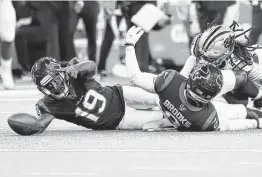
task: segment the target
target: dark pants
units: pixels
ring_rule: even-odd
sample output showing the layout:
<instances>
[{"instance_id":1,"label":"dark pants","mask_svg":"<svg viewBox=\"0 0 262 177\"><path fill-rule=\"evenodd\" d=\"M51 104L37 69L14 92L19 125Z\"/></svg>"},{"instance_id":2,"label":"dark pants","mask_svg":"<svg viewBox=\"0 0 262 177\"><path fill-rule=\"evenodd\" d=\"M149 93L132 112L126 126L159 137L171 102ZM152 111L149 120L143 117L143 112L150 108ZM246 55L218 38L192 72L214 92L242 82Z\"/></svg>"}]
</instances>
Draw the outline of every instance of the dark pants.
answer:
<instances>
[{"instance_id":1,"label":"dark pants","mask_svg":"<svg viewBox=\"0 0 262 177\"><path fill-rule=\"evenodd\" d=\"M60 56L60 60L63 61L68 61L77 56L76 55L74 44L74 35L75 29L77 18L76 14L73 13L75 12L68 13L68 11L64 11L66 12L62 12L57 15L58 36L59 40Z\"/></svg>"},{"instance_id":2,"label":"dark pants","mask_svg":"<svg viewBox=\"0 0 262 177\"><path fill-rule=\"evenodd\" d=\"M88 45L87 52L89 59L95 62L96 62L97 44L96 46L97 30L96 26L97 22L97 18L99 13L99 6L98 2L94 1L85 1L84 3L84 7L82 11L79 15L83 20L85 27L86 32L86 36L88 40Z\"/></svg>"},{"instance_id":3,"label":"dark pants","mask_svg":"<svg viewBox=\"0 0 262 177\"><path fill-rule=\"evenodd\" d=\"M49 22L49 32L44 31L42 27L40 26L25 26L20 28L16 33L15 43L17 54L18 62L20 63L24 70L30 71L31 68L35 61L44 56L57 57L58 55L56 48L57 48L57 39L56 28L54 22L53 25ZM46 35L49 33L51 35Z\"/></svg>"},{"instance_id":4,"label":"dark pants","mask_svg":"<svg viewBox=\"0 0 262 177\"><path fill-rule=\"evenodd\" d=\"M259 37L262 31L262 8L261 10L259 6L253 6L252 17L252 26L256 27L250 32L250 44L257 44L258 42Z\"/></svg>"},{"instance_id":5,"label":"dark pants","mask_svg":"<svg viewBox=\"0 0 262 177\"><path fill-rule=\"evenodd\" d=\"M144 33L137 42L135 47L137 60L141 71L144 72L148 72L149 61L150 55L149 44L148 39L149 41L149 33ZM129 30L134 24L130 21L132 19L127 19L127 26Z\"/></svg>"},{"instance_id":6,"label":"dark pants","mask_svg":"<svg viewBox=\"0 0 262 177\"><path fill-rule=\"evenodd\" d=\"M213 24L219 25L223 23L224 16L226 11L226 9L223 9L211 10L200 8L202 9L197 9L198 20L199 22L201 33L205 31L207 29L208 25L209 24L215 20L215 22ZM221 16L217 19L215 19L219 16L217 15Z\"/></svg>"},{"instance_id":7,"label":"dark pants","mask_svg":"<svg viewBox=\"0 0 262 177\"><path fill-rule=\"evenodd\" d=\"M98 69L99 71L107 69L106 68L106 61L108 57L110 50L112 46L113 42L115 38L112 27L111 28L110 22L110 18L106 20L106 26L104 34L104 36L101 47L100 54L100 58L98 66ZM121 16L117 16L116 19L118 27L122 18Z\"/></svg>"}]
</instances>

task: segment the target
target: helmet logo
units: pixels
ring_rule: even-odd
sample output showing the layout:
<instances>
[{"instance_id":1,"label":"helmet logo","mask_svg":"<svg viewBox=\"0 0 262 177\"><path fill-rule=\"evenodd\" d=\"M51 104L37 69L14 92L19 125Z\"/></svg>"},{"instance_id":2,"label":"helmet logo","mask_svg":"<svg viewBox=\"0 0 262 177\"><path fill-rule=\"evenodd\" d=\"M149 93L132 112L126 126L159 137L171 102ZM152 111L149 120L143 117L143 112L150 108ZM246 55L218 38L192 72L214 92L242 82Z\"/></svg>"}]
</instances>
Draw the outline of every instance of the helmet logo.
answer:
<instances>
[{"instance_id":1,"label":"helmet logo","mask_svg":"<svg viewBox=\"0 0 262 177\"><path fill-rule=\"evenodd\" d=\"M217 87L218 85L221 90L222 86L223 80L222 75L218 75L216 79Z\"/></svg>"},{"instance_id":2,"label":"helmet logo","mask_svg":"<svg viewBox=\"0 0 262 177\"><path fill-rule=\"evenodd\" d=\"M195 73L194 71L192 78L194 81L198 79L200 80L203 79L208 79L210 76L210 71L207 65L203 64L199 66L198 65L195 69Z\"/></svg>"},{"instance_id":3,"label":"helmet logo","mask_svg":"<svg viewBox=\"0 0 262 177\"><path fill-rule=\"evenodd\" d=\"M234 40L232 36L228 37L224 40L224 47L227 48L231 48L234 44Z\"/></svg>"},{"instance_id":4,"label":"helmet logo","mask_svg":"<svg viewBox=\"0 0 262 177\"><path fill-rule=\"evenodd\" d=\"M184 104L181 104L179 108L180 111L186 111L186 108Z\"/></svg>"}]
</instances>

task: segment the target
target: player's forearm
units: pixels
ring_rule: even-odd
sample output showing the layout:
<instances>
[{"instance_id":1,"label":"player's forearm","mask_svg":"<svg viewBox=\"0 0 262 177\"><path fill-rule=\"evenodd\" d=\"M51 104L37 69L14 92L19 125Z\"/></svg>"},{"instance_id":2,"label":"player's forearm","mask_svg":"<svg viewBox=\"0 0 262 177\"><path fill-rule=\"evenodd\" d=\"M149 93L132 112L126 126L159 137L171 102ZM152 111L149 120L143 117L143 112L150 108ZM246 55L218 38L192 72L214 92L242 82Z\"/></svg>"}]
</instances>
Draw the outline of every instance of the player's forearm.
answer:
<instances>
[{"instance_id":1,"label":"player's forearm","mask_svg":"<svg viewBox=\"0 0 262 177\"><path fill-rule=\"evenodd\" d=\"M156 76L156 75L148 73L141 72L138 64L136 56L135 49L133 46L127 46L126 49L126 54L125 58L127 69L127 74L131 82L138 87L139 87L151 93L155 93L154 86L154 79Z\"/></svg>"},{"instance_id":2,"label":"player's forearm","mask_svg":"<svg viewBox=\"0 0 262 177\"><path fill-rule=\"evenodd\" d=\"M55 117L53 115L49 114L43 114L45 115L41 115L38 119L39 123L41 124L42 128L38 133L42 133L44 130L45 132L45 130L53 120Z\"/></svg>"},{"instance_id":3,"label":"player's forearm","mask_svg":"<svg viewBox=\"0 0 262 177\"><path fill-rule=\"evenodd\" d=\"M78 72L82 75L87 76L91 76L95 74L96 72L97 67L95 62L91 61L84 61L82 62L81 62L77 64L76 65Z\"/></svg>"},{"instance_id":4,"label":"player's forearm","mask_svg":"<svg viewBox=\"0 0 262 177\"><path fill-rule=\"evenodd\" d=\"M125 58L127 69L127 75L129 78L133 77L133 76L141 73L137 60L136 56L135 47L130 45L131 46L127 46L125 50Z\"/></svg>"}]
</instances>

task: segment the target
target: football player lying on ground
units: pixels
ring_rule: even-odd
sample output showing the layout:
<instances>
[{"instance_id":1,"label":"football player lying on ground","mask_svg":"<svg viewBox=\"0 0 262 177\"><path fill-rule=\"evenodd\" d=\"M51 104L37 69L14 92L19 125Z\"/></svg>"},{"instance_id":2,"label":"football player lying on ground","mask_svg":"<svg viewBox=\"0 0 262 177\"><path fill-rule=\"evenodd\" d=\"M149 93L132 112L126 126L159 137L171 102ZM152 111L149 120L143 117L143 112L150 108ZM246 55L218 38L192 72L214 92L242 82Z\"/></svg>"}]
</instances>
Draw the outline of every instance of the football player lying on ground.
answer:
<instances>
[{"instance_id":1,"label":"football player lying on ground","mask_svg":"<svg viewBox=\"0 0 262 177\"><path fill-rule=\"evenodd\" d=\"M205 32L196 36L191 46L191 56L187 60L183 68L180 73L184 76L188 77L195 64L198 62L207 62L212 63L222 69L228 69L236 71L245 71L247 74L249 79L248 83L250 83L250 80L255 83L258 87L260 91L253 91L254 94L252 98L254 98L254 107L258 108L262 107L262 90L261 92L262 84L261 82L262 78L262 66L258 65L258 55L256 54L261 47L255 46L250 46L246 44L241 43L238 39L238 37L243 36L248 39L245 35L246 32L252 29L252 28L242 32L236 36L235 32L242 31L242 29L236 29L236 25L239 25L235 21L230 27L222 25L218 25L209 27ZM224 96L229 103L241 103L247 105L248 101L247 96L243 94L241 90L237 89L231 92Z\"/></svg>"},{"instance_id":2,"label":"football player lying on ground","mask_svg":"<svg viewBox=\"0 0 262 177\"><path fill-rule=\"evenodd\" d=\"M39 117L37 121L42 125L42 130L37 133L43 132L53 120L55 118L67 121L90 129L97 130L133 129L141 129L145 123L158 120L163 118L162 111L155 111L141 110L151 108L156 105L157 95L149 93L139 88L128 86L122 86L118 85L112 86L102 86L92 78L96 71L96 64L91 61L80 61L76 58L72 59L69 63L60 63L52 58L45 57L38 60L33 66L31 72L33 81L41 92L45 94L44 98L38 101L36 105L36 109ZM125 103L140 110L126 110Z\"/></svg>"},{"instance_id":3,"label":"football player lying on ground","mask_svg":"<svg viewBox=\"0 0 262 177\"><path fill-rule=\"evenodd\" d=\"M232 70L222 71L212 64L200 64L195 66L188 79L187 79L174 70L169 70L165 71L159 75L155 75L147 73L142 73L139 68L134 47L139 38L143 34L143 30L139 27L132 26L128 31L126 37L126 58L127 72L131 82L135 85L149 92L158 94L160 101L160 105L165 116L175 128L181 129L187 131L195 131L232 130L262 128L262 119L259 119L262 115L259 111L250 109L241 104L236 104L234 105L210 100L223 90L227 90L223 86L223 82L229 79L223 72L232 73L228 76L235 76ZM241 87L246 80L245 77L235 77L234 84ZM238 72L243 73L246 77L245 72Z\"/></svg>"}]
</instances>

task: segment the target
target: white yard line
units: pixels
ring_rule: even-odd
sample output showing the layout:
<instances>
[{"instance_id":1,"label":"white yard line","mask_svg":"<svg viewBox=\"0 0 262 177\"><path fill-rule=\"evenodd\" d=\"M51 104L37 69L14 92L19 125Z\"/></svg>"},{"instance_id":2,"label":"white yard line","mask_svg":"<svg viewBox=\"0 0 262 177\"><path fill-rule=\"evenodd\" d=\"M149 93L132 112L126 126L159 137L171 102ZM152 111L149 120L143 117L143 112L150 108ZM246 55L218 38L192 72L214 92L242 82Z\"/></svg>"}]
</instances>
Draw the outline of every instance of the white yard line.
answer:
<instances>
[{"instance_id":1,"label":"white yard line","mask_svg":"<svg viewBox=\"0 0 262 177\"><path fill-rule=\"evenodd\" d=\"M65 172L23 172L22 175L25 176L94 176L98 174L96 173L71 173L67 172L69 173Z\"/></svg>"},{"instance_id":2,"label":"white yard line","mask_svg":"<svg viewBox=\"0 0 262 177\"><path fill-rule=\"evenodd\" d=\"M28 150L22 149L0 149L0 152L106 152L104 153L113 152L162 152L167 153L171 152L176 153L205 153L224 152L228 152L237 153L241 152L242 153L246 152L250 153L262 153L262 149L251 149L235 150L233 149L231 150L215 149L195 150L176 150L168 149L164 150L140 149L66 149L55 149L51 150L31 149L33 150L27 149Z\"/></svg>"},{"instance_id":3,"label":"white yard line","mask_svg":"<svg viewBox=\"0 0 262 177\"><path fill-rule=\"evenodd\" d=\"M39 98L5 98L7 99L3 98L2 100L0 97L0 102L36 102L40 99L43 98L39 96Z\"/></svg>"},{"instance_id":4,"label":"white yard line","mask_svg":"<svg viewBox=\"0 0 262 177\"><path fill-rule=\"evenodd\" d=\"M28 89L26 90L4 90L0 91L0 98L3 96L19 96L32 95L36 95L36 94L38 95L39 94L40 96L41 92L39 90L35 89Z\"/></svg>"}]
</instances>

